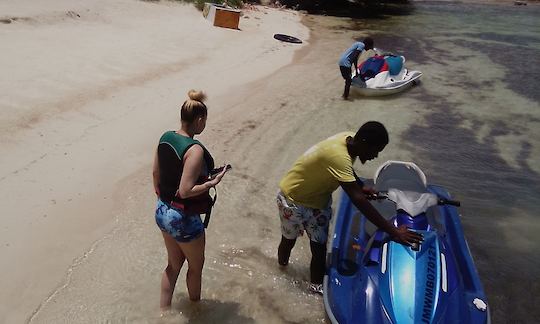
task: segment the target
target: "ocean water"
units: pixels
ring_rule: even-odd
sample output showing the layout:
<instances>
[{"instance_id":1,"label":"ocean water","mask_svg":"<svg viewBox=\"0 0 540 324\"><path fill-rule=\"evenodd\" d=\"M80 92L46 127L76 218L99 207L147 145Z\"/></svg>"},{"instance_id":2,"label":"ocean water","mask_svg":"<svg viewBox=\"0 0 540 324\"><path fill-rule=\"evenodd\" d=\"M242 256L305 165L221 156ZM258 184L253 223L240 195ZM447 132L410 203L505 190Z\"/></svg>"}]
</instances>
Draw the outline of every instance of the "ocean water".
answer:
<instances>
[{"instance_id":1,"label":"ocean water","mask_svg":"<svg viewBox=\"0 0 540 324\"><path fill-rule=\"evenodd\" d=\"M443 184L462 202L462 221L469 245L487 294L494 323L530 323L540 321L540 314L536 305L540 305L540 237L540 206L540 119L540 7L522 8L504 5L422 3L418 5L411 15L391 18L382 23L372 22L377 31L373 36L381 47L396 50L415 61L420 70L439 70L425 81L422 89L414 89L410 95L429 112L424 114L422 122L412 124L403 134L401 139L422 165L431 182ZM397 28L395 21L404 22ZM371 22L361 27L369 28Z\"/></svg>"},{"instance_id":2,"label":"ocean water","mask_svg":"<svg viewBox=\"0 0 540 324\"><path fill-rule=\"evenodd\" d=\"M384 17L355 19L308 15L303 21L312 31L307 46L299 50L292 64L226 98L220 98L220 104L228 113L210 114L207 128L201 139L218 159L232 163L233 169L220 186L220 198L207 234L206 262L203 278L203 301L196 306L188 302L183 279L185 268L179 277L171 314L159 315L159 282L166 258L162 241L153 219L154 199L151 194L150 163L120 185L116 228L85 251L67 271L65 279L29 317L31 323L326 323L322 298L306 292L309 268L309 246L306 238L299 238L286 271L277 267L276 252L280 237L279 221L274 200L279 180L298 156L316 142L343 130L355 130L366 120L379 120L388 127L391 142L375 161L355 166L360 176L370 177L381 162L389 159L414 161L425 171L429 182L444 186L462 203L461 212L464 231L488 297L493 323L540 323L540 269L540 90L540 7L439 2L417 2L399 14ZM368 35L375 39L376 46L405 56L407 68L424 72L421 84L400 94L382 98L353 97L351 101L341 101L342 81L337 65L338 55L355 40Z\"/></svg>"}]
</instances>

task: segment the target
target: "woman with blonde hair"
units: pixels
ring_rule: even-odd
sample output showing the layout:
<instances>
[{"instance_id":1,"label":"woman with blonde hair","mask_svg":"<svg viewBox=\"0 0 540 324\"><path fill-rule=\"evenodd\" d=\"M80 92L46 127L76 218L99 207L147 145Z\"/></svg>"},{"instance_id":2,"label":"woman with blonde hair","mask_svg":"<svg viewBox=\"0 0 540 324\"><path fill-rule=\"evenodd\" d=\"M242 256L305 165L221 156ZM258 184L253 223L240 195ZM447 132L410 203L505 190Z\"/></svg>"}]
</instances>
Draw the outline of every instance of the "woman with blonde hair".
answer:
<instances>
[{"instance_id":1,"label":"woman with blonde hair","mask_svg":"<svg viewBox=\"0 0 540 324\"><path fill-rule=\"evenodd\" d=\"M219 183L227 171L227 167L217 174L211 177L211 172L214 167L214 163L210 154L206 149L194 136L200 134L206 126L207 114L207 108L204 102L206 95L201 91L189 90L187 99L181 107L181 128L176 131L167 131L161 136L154 161L153 170L153 178L154 188L158 198L155 216L156 222L162 233L168 256L168 264L162 275L160 306L163 311L170 308L175 285L183 264L187 259L188 267L186 279L187 290L191 301L199 301L201 294L201 280L204 261L205 241L205 227L199 214L207 213L212 203L208 191Z\"/></svg>"}]
</instances>

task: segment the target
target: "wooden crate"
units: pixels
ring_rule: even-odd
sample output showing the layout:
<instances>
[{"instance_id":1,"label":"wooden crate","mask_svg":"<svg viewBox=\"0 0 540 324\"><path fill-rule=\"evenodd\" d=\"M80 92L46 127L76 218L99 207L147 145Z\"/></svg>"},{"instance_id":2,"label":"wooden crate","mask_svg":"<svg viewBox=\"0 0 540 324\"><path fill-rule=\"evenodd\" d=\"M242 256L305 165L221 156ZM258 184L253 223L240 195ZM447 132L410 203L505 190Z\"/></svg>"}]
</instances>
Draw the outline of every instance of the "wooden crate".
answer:
<instances>
[{"instance_id":1,"label":"wooden crate","mask_svg":"<svg viewBox=\"0 0 540 324\"><path fill-rule=\"evenodd\" d=\"M238 29L239 27L240 14L241 10L226 7L222 5L209 3L205 3L203 11L203 16L208 20L215 26L227 28Z\"/></svg>"}]
</instances>

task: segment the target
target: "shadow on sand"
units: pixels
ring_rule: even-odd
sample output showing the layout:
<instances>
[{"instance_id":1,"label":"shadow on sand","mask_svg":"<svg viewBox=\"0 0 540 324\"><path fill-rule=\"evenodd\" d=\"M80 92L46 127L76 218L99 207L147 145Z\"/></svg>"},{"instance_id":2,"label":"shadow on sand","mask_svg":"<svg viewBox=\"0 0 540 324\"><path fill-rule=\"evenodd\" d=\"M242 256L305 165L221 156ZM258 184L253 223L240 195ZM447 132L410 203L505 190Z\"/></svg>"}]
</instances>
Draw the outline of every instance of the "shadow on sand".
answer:
<instances>
[{"instance_id":1,"label":"shadow on sand","mask_svg":"<svg viewBox=\"0 0 540 324\"><path fill-rule=\"evenodd\" d=\"M202 300L197 303L192 303L187 298L181 302L176 309L182 312L186 320L186 323L194 324L217 323L255 323L254 319L241 314L240 303L232 302L225 302L214 300Z\"/></svg>"}]
</instances>

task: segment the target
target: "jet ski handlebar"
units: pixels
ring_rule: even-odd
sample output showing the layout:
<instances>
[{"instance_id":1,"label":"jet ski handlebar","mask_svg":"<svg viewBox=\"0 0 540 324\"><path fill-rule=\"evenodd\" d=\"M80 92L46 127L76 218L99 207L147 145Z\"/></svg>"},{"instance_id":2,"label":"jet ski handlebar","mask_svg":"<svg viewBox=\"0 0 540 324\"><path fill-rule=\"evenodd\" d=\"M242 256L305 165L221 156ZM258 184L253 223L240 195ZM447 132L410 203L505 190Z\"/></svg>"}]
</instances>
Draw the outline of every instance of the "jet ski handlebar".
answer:
<instances>
[{"instance_id":1,"label":"jet ski handlebar","mask_svg":"<svg viewBox=\"0 0 540 324\"><path fill-rule=\"evenodd\" d=\"M439 198L438 205L452 205L450 206L460 207L460 201L447 199L443 198Z\"/></svg>"}]
</instances>

